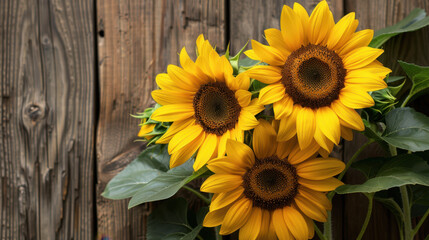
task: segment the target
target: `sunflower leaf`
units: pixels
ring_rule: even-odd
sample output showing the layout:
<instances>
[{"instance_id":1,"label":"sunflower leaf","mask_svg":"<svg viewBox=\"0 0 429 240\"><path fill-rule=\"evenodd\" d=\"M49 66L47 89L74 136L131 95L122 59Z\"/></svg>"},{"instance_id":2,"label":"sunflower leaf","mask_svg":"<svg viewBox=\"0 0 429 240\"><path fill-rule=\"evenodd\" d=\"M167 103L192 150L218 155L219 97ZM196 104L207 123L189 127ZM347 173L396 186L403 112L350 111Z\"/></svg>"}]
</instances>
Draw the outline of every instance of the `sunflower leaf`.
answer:
<instances>
[{"instance_id":1,"label":"sunflower leaf","mask_svg":"<svg viewBox=\"0 0 429 240\"><path fill-rule=\"evenodd\" d=\"M395 157L371 159L363 160L363 163L356 164L352 165L363 172L368 178L368 180L361 184L355 185L345 185L338 187L335 191L340 194L359 193L371 193L405 185L416 185L414 184L429 186L429 166L426 161L416 154L406 154Z\"/></svg>"},{"instance_id":2,"label":"sunflower leaf","mask_svg":"<svg viewBox=\"0 0 429 240\"><path fill-rule=\"evenodd\" d=\"M133 196L137 191L159 175L168 170L169 162L169 156L166 150L167 149L165 145L155 145L145 149L142 153L117 175L109 181L102 195L103 197L111 199L124 199Z\"/></svg>"},{"instance_id":3,"label":"sunflower leaf","mask_svg":"<svg viewBox=\"0 0 429 240\"><path fill-rule=\"evenodd\" d=\"M426 16L426 12L422 9L416 8L405 18L403 20L392 26L376 31L372 40L369 46L375 48L379 48L387 41L391 38L399 34L407 32L415 31L429 25L429 17Z\"/></svg>"},{"instance_id":4,"label":"sunflower leaf","mask_svg":"<svg viewBox=\"0 0 429 240\"><path fill-rule=\"evenodd\" d=\"M386 129L381 137L385 141L390 144L396 147L412 151L422 151L429 150L429 117L428 117L421 113L417 112L411 108L407 107L405 108L397 108L389 112L386 116Z\"/></svg>"},{"instance_id":5,"label":"sunflower leaf","mask_svg":"<svg viewBox=\"0 0 429 240\"><path fill-rule=\"evenodd\" d=\"M412 100L421 95L429 92L429 67L425 67L416 65L415 64L407 63L402 61L398 61L402 69L404 70L407 75L411 80L413 84L409 93L408 99Z\"/></svg>"}]
</instances>

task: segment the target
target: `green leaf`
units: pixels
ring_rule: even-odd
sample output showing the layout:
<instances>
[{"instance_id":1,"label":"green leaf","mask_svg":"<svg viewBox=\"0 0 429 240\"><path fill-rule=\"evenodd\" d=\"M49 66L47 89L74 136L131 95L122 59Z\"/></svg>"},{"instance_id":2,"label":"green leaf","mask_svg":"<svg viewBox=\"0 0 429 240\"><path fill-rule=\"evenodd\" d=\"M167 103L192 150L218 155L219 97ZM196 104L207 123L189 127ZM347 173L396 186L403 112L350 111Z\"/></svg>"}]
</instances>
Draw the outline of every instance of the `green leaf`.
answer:
<instances>
[{"instance_id":1,"label":"green leaf","mask_svg":"<svg viewBox=\"0 0 429 240\"><path fill-rule=\"evenodd\" d=\"M429 166L427 162L420 157L414 154L406 154L384 160L376 160L372 163L370 159L360 165L360 169L368 176L374 176L362 184L356 185L345 185L338 187L335 191L340 194L359 193L371 193L389 189L393 187L397 187L405 185L416 184L429 186ZM363 167L363 164L372 165L372 167Z\"/></svg>"},{"instance_id":2,"label":"green leaf","mask_svg":"<svg viewBox=\"0 0 429 240\"><path fill-rule=\"evenodd\" d=\"M405 79L405 77L403 76L389 76L386 81L388 83L392 83Z\"/></svg>"},{"instance_id":3,"label":"green leaf","mask_svg":"<svg viewBox=\"0 0 429 240\"><path fill-rule=\"evenodd\" d=\"M147 148L123 170L112 179L110 180L102 194L103 197L111 199L120 199L129 198L150 181L159 176L164 172L168 170L169 160L169 156L166 150L166 145L156 145Z\"/></svg>"},{"instance_id":4,"label":"green leaf","mask_svg":"<svg viewBox=\"0 0 429 240\"><path fill-rule=\"evenodd\" d=\"M413 84L409 93L409 98L411 99L409 100L414 99L421 95L429 92L429 67L425 67L416 65L415 64L407 63L402 61L398 61L401 67L405 72L410 79L411 79L412 83Z\"/></svg>"},{"instance_id":5,"label":"green leaf","mask_svg":"<svg viewBox=\"0 0 429 240\"><path fill-rule=\"evenodd\" d=\"M394 25L380 30L375 32L374 37L371 42L369 46L371 47L378 48L382 46L383 44L391 38L399 34L407 32L415 31L429 25L429 17L426 16L426 12L422 9L417 8L412 11L408 16L401 21Z\"/></svg>"},{"instance_id":6,"label":"green leaf","mask_svg":"<svg viewBox=\"0 0 429 240\"><path fill-rule=\"evenodd\" d=\"M391 111L386 115L386 129L381 137L384 140L388 143L396 147L412 151L422 151L429 150L429 118L423 114L415 111L414 109L406 107L408 108L398 108Z\"/></svg>"},{"instance_id":7,"label":"green leaf","mask_svg":"<svg viewBox=\"0 0 429 240\"><path fill-rule=\"evenodd\" d=\"M147 240L162 240L166 239L177 240L177 239L184 240L191 240L201 238L200 233L204 231L202 223L204 217L208 211L208 207L204 207L199 210L196 216L192 212L188 211L188 204L186 200L182 198L175 198L173 199L168 199L155 208L155 210L148 216L147 231L146 236ZM202 239L213 239L213 233L209 233ZM192 224L187 220L191 220Z\"/></svg>"},{"instance_id":8,"label":"green leaf","mask_svg":"<svg viewBox=\"0 0 429 240\"><path fill-rule=\"evenodd\" d=\"M147 234L146 236L148 240L157 240L166 239L167 236L171 234L182 233L182 236L186 234L191 231L192 227L188 225L187 217L187 213L188 205L185 199L181 198L174 199L169 199L164 202L155 208L148 218L147 229Z\"/></svg>"},{"instance_id":9,"label":"green leaf","mask_svg":"<svg viewBox=\"0 0 429 240\"><path fill-rule=\"evenodd\" d=\"M201 168L201 169L194 173L193 170L193 165L194 161L189 160L183 164L157 176L148 183L141 188L134 194L129 203L128 208L131 208L143 203L161 200L169 198L175 194L182 186L203 174L208 170L206 167Z\"/></svg>"}]
</instances>

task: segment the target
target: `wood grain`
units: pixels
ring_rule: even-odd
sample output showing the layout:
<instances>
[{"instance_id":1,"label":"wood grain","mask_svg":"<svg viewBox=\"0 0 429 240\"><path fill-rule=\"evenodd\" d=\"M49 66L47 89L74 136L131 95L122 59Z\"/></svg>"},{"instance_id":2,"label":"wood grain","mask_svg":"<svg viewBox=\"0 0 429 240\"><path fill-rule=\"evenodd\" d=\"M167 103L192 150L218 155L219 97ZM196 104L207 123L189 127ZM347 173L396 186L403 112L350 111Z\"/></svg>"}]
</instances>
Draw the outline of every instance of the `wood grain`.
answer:
<instances>
[{"instance_id":1,"label":"wood grain","mask_svg":"<svg viewBox=\"0 0 429 240\"><path fill-rule=\"evenodd\" d=\"M138 121L128 115L142 111L153 103L150 93L156 87L154 79L157 73L165 72L168 64L178 64L178 54L185 45L191 57L195 56L195 41L198 35L202 32L220 52L225 50L225 15L224 1L218 0L203 1L199 0L176 1L104 0L98 0L97 7L98 54L100 92L100 114L97 135L97 211L98 222L97 231L100 236L104 235L112 239L144 239L145 233L145 223L148 212L148 206L141 206L127 211L128 201L112 201L105 199L100 195L108 181L128 164L143 148L142 144L135 141L138 130Z\"/></svg>"},{"instance_id":2,"label":"wood grain","mask_svg":"<svg viewBox=\"0 0 429 240\"><path fill-rule=\"evenodd\" d=\"M95 84L94 63L93 6L91 1L80 0L76 1L59 0L21 1L0 1L1 30L0 53L0 85L1 89L0 130L0 207L0 239L94 239L93 224L94 221L93 177L94 111L94 88Z\"/></svg>"}]
</instances>

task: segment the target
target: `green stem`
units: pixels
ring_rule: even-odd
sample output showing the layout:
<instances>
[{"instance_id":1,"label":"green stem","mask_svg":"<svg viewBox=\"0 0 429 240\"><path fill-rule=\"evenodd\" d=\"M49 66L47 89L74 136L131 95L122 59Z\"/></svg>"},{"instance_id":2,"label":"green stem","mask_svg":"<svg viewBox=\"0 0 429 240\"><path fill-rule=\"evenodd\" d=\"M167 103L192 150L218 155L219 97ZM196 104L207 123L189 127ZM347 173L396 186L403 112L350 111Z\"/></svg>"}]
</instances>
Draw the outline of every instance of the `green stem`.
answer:
<instances>
[{"instance_id":1,"label":"green stem","mask_svg":"<svg viewBox=\"0 0 429 240\"><path fill-rule=\"evenodd\" d=\"M315 231L320 240L326 240L326 238L318 227L315 222L313 222Z\"/></svg>"},{"instance_id":2,"label":"green stem","mask_svg":"<svg viewBox=\"0 0 429 240\"><path fill-rule=\"evenodd\" d=\"M411 95L409 94L401 105L401 107L405 107L411 98Z\"/></svg>"},{"instance_id":3,"label":"green stem","mask_svg":"<svg viewBox=\"0 0 429 240\"><path fill-rule=\"evenodd\" d=\"M222 237L219 232L220 232L220 226L216 226L214 229L215 233L215 237L217 237L214 239L218 240L222 240Z\"/></svg>"},{"instance_id":4,"label":"green stem","mask_svg":"<svg viewBox=\"0 0 429 240\"><path fill-rule=\"evenodd\" d=\"M368 206L367 213L364 223L358 236L356 239L357 240L361 240L366 230L370 220L372 212L373 206L373 198L374 194L372 193L370 194L365 194L367 197L369 202Z\"/></svg>"},{"instance_id":5,"label":"green stem","mask_svg":"<svg viewBox=\"0 0 429 240\"><path fill-rule=\"evenodd\" d=\"M372 139L370 139L358 149L346 164L345 168L340 174L338 177L338 180L342 180L345 174L351 166L353 162L357 159L364 149L369 145L375 141ZM334 197L335 193L336 192L332 191L328 194L328 198L330 201ZM329 218L328 220L330 220Z\"/></svg>"},{"instance_id":6,"label":"green stem","mask_svg":"<svg viewBox=\"0 0 429 240\"><path fill-rule=\"evenodd\" d=\"M405 185L400 187L400 191L402 200L402 205L404 217L404 230L405 240L412 240L412 231L411 216L410 205L408 195L407 187Z\"/></svg>"},{"instance_id":7,"label":"green stem","mask_svg":"<svg viewBox=\"0 0 429 240\"><path fill-rule=\"evenodd\" d=\"M211 203L210 199L206 197L202 194L194 189L188 186L184 185L183 188L191 192L201 199L202 200L207 204L209 205Z\"/></svg>"},{"instance_id":8,"label":"green stem","mask_svg":"<svg viewBox=\"0 0 429 240\"><path fill-rule=\"evenodd\" d=\"M419 229L422 225L426 219L429 215L429 207L422 217L412 232L412 234L413 238L416 233L417 233Z\"/></svg>"},{"instance_id":9,"label":"green stem","mask_svg":"<svg viewBox=\"0 0 429 240\"><path fill-rule=\"evenodd\" d=\"M332 240L333 238L332 232L332 228L331 224L332 224L331 218L332 220L331 211L327 211L328 216L327 217L327 222L324 223L324 233L325 239Z\"/></svg>"}]
</instances>

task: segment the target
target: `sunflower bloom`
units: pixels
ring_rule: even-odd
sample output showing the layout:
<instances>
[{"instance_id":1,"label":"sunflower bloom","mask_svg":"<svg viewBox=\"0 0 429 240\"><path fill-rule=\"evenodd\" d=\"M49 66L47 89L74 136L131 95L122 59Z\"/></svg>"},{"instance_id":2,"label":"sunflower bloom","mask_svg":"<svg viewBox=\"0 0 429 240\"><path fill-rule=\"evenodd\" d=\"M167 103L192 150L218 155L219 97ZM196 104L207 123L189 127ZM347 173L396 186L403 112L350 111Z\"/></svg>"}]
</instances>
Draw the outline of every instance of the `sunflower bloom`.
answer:
<instances>
[{"instance_id":1,"label":"sunflower bloom","mask_svg":"<svg viewBox=\"0 0 429 240\"><path fill-rule=\"evenodd\" d=\"M243 134L245 130L253 129L258 123L255 115L263 110L263 106L258 104L257 99L251 99L251 94L248 90L250 83L249 77L244 73L233 77L233 70L227 58L218 54L204 37L200 35L197 40L197 48L199 55L195 62L191 60L184 47L180 54L180 61L182 68L174 65L169 65L166 73L157 75L156 80L157 84L161 89L152 91L152 98L162 106L153 112L151 119L162 122L173 122L167 131L156 143L163 144L168 143L168 151L171 155L170 164L171 168L181 165L197 152L194 169L199 170L210 158L224 156L227 139L232 139L243 142Z\"/></svg>"},{"instance_id":2,"label":"sunflower bloom","mask_svg":"<svg viewBox=\"0 0 429 240\"><path fill-rule=\"evenodd\" d=\"M203 226L210 227L221 225L220 234L230 234L239 229L239 239L245 239L308 239L314 236L313 220L326 221L327 211L331 209L331 204L324 192L333 190L343 183L332 177L344 170L344 163L334 158L314 158L318 149L301 151L295 137L286 142L276 142L277 135L275 129L266 121L261 119L253 134L253 150L244 144L233 140L228 140L226 148L227 156L210 160L207 165L214 174L207 179L201 186L201 191L205 192L214 193L209 212L204 219Z\"/></svg>"},{"instance_id":3,"label":"sunflower bloom","mask_svg":"<svg viewBox=\"0 0 429 240\"><path fill-rule=\"evenodd\" d=\"M315 8L310 17L300 4L295 3L292 10L289 6L284 6L281 15L280 24L281 30L275 29L265 29L265 34L269 47L260 43L252 40L252 49L246 52L247 57L267 63L267 66L258 66L248 71L249 76L269 85L260 90L259 99L260 104L273 104L273 108L276 119L280 119L280 131L278 137L278 141L286 141L296 135L301 149L308 147L314 140L321 148L321 154L326 155L331 152L334 144L338 144L341 136L349 141L353 137L352 128L361 132L364 128L360 115L354 110L374 106L374 101L367 92L379 90L387 87L384 78L391 70L382 66L376 59L382 54L384 50L367 47L373 36L373 30L364 30L355 32L359 22L355 18L355 13L351 13L345 16L335 24L333 17L325 0L321 1Z\"/></svg>"}]
</instances>

